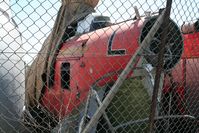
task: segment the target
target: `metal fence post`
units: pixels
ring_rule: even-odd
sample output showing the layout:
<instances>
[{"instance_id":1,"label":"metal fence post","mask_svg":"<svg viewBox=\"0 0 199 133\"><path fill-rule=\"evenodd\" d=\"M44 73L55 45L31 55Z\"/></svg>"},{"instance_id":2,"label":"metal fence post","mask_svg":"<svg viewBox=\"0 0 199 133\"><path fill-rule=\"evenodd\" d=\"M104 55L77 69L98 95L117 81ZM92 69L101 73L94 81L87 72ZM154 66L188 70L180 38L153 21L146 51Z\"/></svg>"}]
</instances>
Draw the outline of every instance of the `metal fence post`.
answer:
<instances>
[{"instance_id":1,"label":"metal fence post","mask_svg":"<svg viewBox=\"0 0 199 133\"><path fill-rule=\"evenodd\" d=\"M151 110L149 122L149 133L153 133L154 122L156 111L157 103L157 99L159 87L160 80L163 67L164 61L164 54L166 42L167 35L168 31L169 23L170 14L172 2L172 0L167 0L167 3L165 13L163 14L164 18L163 20L164 20L162 25L163 29L163 32L161 38L162 41L159 46L160 52L159 51L158 61L158 65L156 69L156 71L155 82L153 91L152 100Z\"/></svg>"}]
</instances>

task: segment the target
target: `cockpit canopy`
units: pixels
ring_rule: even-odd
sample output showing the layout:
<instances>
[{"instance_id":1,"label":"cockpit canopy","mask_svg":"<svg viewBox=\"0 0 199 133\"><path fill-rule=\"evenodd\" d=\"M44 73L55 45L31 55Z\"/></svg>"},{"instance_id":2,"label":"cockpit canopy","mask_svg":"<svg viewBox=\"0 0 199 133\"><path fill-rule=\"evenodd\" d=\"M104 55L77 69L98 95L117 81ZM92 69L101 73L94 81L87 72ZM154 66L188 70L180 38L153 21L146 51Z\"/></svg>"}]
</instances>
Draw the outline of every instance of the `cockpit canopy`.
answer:
<instances>
[{"instance_id":1,"label":"cockpit canopy","mask_svg":"<svg viewBox=\"0 0 199 133\"><path fill-rule=\"evenodd\" d=\"M111 21L109 17L105 16L95 16L93 20L92 21L91 25L90 26L90 31L92 31L106 27L111 25Z\"/></svg>"},{"instance_id":2,"label":"cockpit canopy","mask_svg":"<svg viewBox=\"0 0 199 133\"><path fill-rule=\"evenodd\" d=\"M82 21L78 22L77 33L78 34L82 34L84 33L93 31L99 29L106 27L111 25L111 21L109 17L107 16L103 16L101 15L95 16L91 14L89 15L84 19Z\"/></svg>"}]
</instances>

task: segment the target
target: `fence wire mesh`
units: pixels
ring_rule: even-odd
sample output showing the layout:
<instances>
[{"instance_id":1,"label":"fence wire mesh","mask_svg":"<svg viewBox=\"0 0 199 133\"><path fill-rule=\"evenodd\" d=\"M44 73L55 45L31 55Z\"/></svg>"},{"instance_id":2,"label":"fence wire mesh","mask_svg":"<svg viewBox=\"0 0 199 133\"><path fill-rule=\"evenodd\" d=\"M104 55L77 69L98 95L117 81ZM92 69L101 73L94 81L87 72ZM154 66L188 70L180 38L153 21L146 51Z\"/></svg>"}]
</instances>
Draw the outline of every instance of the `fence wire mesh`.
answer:
<instances>
[{"instance_id":1,"label":"fence wire mesh","mask_svg":"<svg viewBox=\"0 0 199 133\"><path fill-rule=\"evenodd\" d=\"M51 133L137 133L145 132L170 133L195 133L199 132L199 91L198 85L199 73L198 69L199 65L199 16L198 11L199 3L194 0L159 0L155 1L121 0L64 0L60 1L42 0L0 0L0 121L0 133L38 133L42 132ZM172 4L170 9L169 2Z\"/></svg>"}]
</instances>

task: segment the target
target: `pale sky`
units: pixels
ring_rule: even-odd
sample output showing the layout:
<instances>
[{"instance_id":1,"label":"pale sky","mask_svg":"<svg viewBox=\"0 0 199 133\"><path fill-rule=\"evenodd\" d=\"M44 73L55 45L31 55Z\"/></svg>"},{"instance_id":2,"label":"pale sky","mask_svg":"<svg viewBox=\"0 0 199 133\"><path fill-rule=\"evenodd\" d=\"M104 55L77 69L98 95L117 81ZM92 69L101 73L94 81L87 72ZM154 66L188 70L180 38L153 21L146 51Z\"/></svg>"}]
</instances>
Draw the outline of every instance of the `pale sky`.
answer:
<instances>
[{"instance_id":1,"label":"pale sky","mask_svg":"<svg viewBox=\"0 0 199 133\"><path fill-rule=\"evenodd\" d=\"M23 48L28 51L28 55L26 55L24 59L26 62L30 62L40 49L42 44L52 29L57 12L61 4L60 1L50 0L11 0L11 4L12 14L14 19L18 25L23 37ZM166 4L166 1L162 0L105 0L101 0L96 8L96 14L102 14L110 17L113 22L120 22L134 17L135 13L133 7L136 6L138 7L140 14L142 14L146 11L156 12L160 8L164 8ZM199 18L199 0L173 0L171 15L171 17L178 25L182 25L183 21L193 21Z\"/></svg>"}]
</instances>

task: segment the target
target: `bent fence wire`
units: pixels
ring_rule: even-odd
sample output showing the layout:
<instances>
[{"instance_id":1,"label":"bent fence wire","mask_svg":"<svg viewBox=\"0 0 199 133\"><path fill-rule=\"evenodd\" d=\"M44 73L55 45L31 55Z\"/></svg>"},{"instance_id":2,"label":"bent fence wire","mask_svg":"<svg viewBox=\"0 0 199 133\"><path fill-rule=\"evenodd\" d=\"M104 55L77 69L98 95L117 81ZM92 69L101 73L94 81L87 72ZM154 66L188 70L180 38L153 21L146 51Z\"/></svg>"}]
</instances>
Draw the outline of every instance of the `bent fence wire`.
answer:
<instances>
[{"instance_id":1,"label":"bent fence wire","mask_svg":"<svg viewBox=\"0 0 199 133\"><path fill-rule=\"evenodd\" d=\"M42 132L51 133L139 133L144 132L171 133L195 133L199 132L199 91L198 85L199 73L198 69L199 65L199 16L198 12L199 4L193 0L184 0L186 1L174 0L141 1L133 0L93 0L95 1L84 0L80 1L76 0L71 1L29 0L0 0L0 114L0 132L5 133L13 133L17 132L24 133L38 133Z\"/></svg>"}]
</instances>

